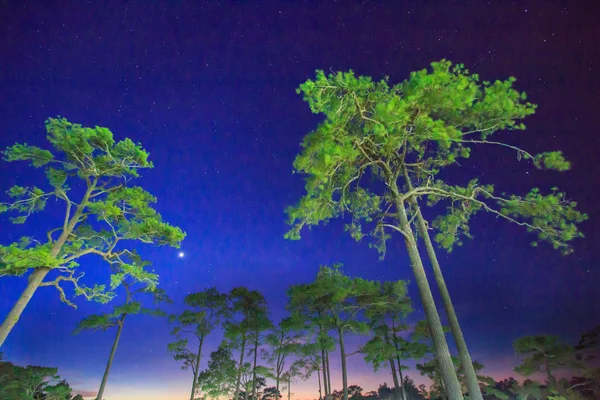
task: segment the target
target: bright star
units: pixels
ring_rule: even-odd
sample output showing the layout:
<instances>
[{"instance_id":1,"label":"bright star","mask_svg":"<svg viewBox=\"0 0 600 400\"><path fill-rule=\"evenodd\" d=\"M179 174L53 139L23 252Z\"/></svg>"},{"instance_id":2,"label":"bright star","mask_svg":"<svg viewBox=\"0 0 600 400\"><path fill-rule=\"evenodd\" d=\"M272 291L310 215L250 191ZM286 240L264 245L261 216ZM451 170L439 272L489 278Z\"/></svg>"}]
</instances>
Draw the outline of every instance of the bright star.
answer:
<instances>
[{"instance_id":1,"label":"bright star","mask_svg":"<svg viewBox=\"0 0 600 400\"><path fill-rule=\"evenodd\" d=\"M178 255L179 258L183 258L185 254L184 252L179 252Z\"/></svg>"}]
</instances>

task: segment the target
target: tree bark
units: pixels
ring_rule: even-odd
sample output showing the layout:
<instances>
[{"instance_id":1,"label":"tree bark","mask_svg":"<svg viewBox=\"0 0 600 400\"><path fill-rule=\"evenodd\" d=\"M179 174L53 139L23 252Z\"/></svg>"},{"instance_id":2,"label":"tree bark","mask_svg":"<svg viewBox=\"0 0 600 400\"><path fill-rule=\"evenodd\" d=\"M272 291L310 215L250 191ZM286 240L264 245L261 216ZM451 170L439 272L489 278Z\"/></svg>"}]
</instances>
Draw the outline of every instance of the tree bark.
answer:
<instances>
[{"instance_id":1,"label":"tree bark","mask_svg":"<svg viewBox=\"0 0 600 400\"><path fill-rule=\"evenodd\" d=\"M450 400L463 400L462 392L460 386L444 334L441 323L423 265L410 224L408 220L404 204L397 198L395 200L400 228L403 232L407 250L426 316L432 335L435 352L437 356L441 371L442 378L444 382L447 394Z\"/></svg>"},{"instance_id":2,"label":"tree bark","mask_svg":"<svg viewBox=\"0 0 600 400\"><path fill-rule=\"evenodd\" d=\"M9 313L0 327L0 348L9 334L18 321L22 313L38 288L47 274L49 273L50 269L46 268L37 268L30 274L27 286Z\"/></svg>"},{"instance_id":3,"label":"tree bark","mask_svg":"<svg viewBox=\"0 0 600 400\"><path fill-rule=\"evenodd\" d=\"M244 355L245 349L246 337L244 336L242 340L241 350L240 354L240 358L236 383L236 388L234 394L233 400L238 400L241 380L241 376L242 372ZM247 395L247 391L246 389L246 393Z\"/></svg>"},{"instance_id":4,"label":"tree bark","mask_svg":"<svg viewBox=\"0 0 600 400\"><path fill-rule=\"evenodd\" d=\"M348 390L347 373L346 358L344 340L342 328L338 328L339 341L341 357L342 374L343 392L343 400L348 400Z\"/></svg>"},{"instance_id":5,"label":"tree bark","mask_svg":"<svg viewBox=\"0 0 600 400\"><path fill-rule=\"evenodd\" d=\"M204 336L203 334L199 339L199 346L196 359L196 366L194 372L193 385L192 383L191 395L190 400L194 400L195 394L198 378L200 366L201 356L203 344Z\"/></svg>"},{"instance_id":6,"label":"tree bark","mask_svg":"<svg viewBox=\"0 0 600 400\"><path fill-rule=\"evenodd\" d=\"M103 395L108 379L108 378L116 352L122 331L123 327L124 321L126 314L123 314L119 320L117 332L108 360L99 390L97 395L96 400L103 400Z\"/></svg>"},{"instance_id":7,"label":"tree bark","mask_svg":"<svg viewBox=\"0 0 600 400\"><path fill-rule=\"evenodd\" d=\"M449 321L450 328L456 344L463 372L465 376L468 391L469 399L474 400L483 400L481 391L477 377L455 310L436 255L435 249L432 242L424 219L417 201L413 196L410 200L416 210L416 217L418 230L424 241L429 260L430 260L436 282L441 295L443 304ZM405 169L404 171L405 181L409 191L413 189L411 180Z\"/></svg>"}]
</instances>

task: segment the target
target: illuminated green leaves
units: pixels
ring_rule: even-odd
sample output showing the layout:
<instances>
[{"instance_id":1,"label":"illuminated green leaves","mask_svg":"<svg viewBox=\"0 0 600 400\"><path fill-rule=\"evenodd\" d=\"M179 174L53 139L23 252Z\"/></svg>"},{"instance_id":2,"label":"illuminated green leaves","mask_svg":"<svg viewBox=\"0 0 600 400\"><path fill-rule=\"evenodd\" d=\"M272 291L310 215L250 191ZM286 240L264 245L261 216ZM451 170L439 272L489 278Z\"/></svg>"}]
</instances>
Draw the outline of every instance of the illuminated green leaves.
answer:
<instances>
[{"instance_id":1,"label":"illuminated green leaves","mask_svg":"<svg viewBox=\"0 0 600 400\"><path fill-rule=\"evenodd\" d=\"M533 242L534 247L541 241L549 242L555 250L560 250L565 254L571 253L572 249L569 243L574 239L584 237L578 228L578 224L588 219L587 215L576 210L577 203L567 199L565 194L554 188L549 195L542 195L538 189L534 188L524 197L511 195L508 200L499 202L503 214L513 218L527 221L527 231L537 234L538 240Z\"/></svg>"},{"instance_id":2,"label":"illuminated green leaves","mask_svg":"<svg viewBox=\"0 0 600 400\"><path fill-rule=\"evenodd\" d=\"M563 156L562 152L558 151L548 152L539 154L535 156L533 161L536 168L540 169L544 169L560 171L566 171L570 169L571 165Z\"/></svg>"},{"instance_id":3,"label":"illuminated green leaves","mask_svg":"<svg viewBox=\"0 0 600 400\"><path fill-rule=\"evenodd\" d=\"M7 246L0 246L0 277L9 275L16 276L20 276L29 271L29 269L35 266L45 266L51 268L57 267L61 262L50 255L51 247L48 243L40 245L36 243L29 243L23 246L23 242L17 242Z\"/></svg>"},{"instance_id":4,"label":"illuminated green leaves","mask_svg":"<svg viewBox=\"0 0 600 400\"><path fill-rule=\"evenodd\" d=\"M41 167L53 161L54 157L51 152L34 146L30 146L26 144L16 144L9 147L4 151L2 152L5 161L11 162L16 161L30 161L32 166L37 167Z\"/></svg>"},{"instance_id":5,"label":"illuminated green leaves","mask_svg":"<svg viewBox=\"0 0 600 400\"><path fill-rule=\"evenodd\" d=\"M24 223L29 216L44 209L49 198L55 198L64 208L64 217L55 228L48 231L43 242L37 241L18 242L8 246L0 246L0 275L24 275L29 269L46 268L51 270L56 279L42 282L41 286L55 286L65 304L76 306L69 301L61 285L66 282L73 283L75 295L83 296L87 299L102 302L110 300L115 294L106 290L106 285L82 286L79 281L83 274L76 275L77 259L90 254L102 257L111 267L110 289L115 289L129 279L144 284L149 291L156 287L158 276L144 269L146 265L124 246L125 241L133 240L144 243L177 247L186 235L181 229L164 222L161 215L151 206L157 199L140 187L129 186L130 178L137 177L139 168L153 168L152 163L148 161L148 153L139 145L128 139L116 142L109 128L99 127L84 127L59 117L46 120L47 138L53 152L24 144L16 144L3 151L5 161L30 161L33 167L42 167L50 187L49 191L36 187L13 186L8 192L11 202L0 203L0 212L11 212L17 215L11 218L13 223ZM86 192L78 198L72 198L67 195L69 188L67 184L72 180L76 181L75 186L84 186Z\"/></svg>"},{"instance_id":6,"label":"illuminated green leaves","mask_svg":"<svg viewBox=\"0 0 600 400\"><path fill-rule=\"evenodd\" d=\"M462 65L443 60L432 64L431 68L413 72L408 79L394 86L389 85L387 79L377 82L367 77L356 77L352 71L329 74L317 70L316 79L307 81L298 88L314 113L322 114L324 119L315 130L304 137L301 150L294 162L295 171L304 175L306 193L296 205L286 209L291 230L285 236L290 239L299 239L303 228L325 223L334 218L344 218L347 230L357 241L367 236L376 239L372 245L384 254L389 233L400 230L396 214L399 207L410 201L409 214L416 211L412 200L428 199L430 207L444 201L448 211L434 219L435 239L443 247L449 250L461 243L461 237L470 237L469 226L471 217L481 210L506 220L524 226L538 236L534 244L544 240L567 254L570 250L570 241L582 236L576 226L588 217L574 209L576 205L557 192L547 194L531 193L522 198L515 195L494 195L492 186L471 182L465 187L449 185L435 177L448 166L460 166L460 161L483 146L516 152L517 158L530 160L536 168L560 171L567 171L571 166L559 150L533 155L515 146L490 139L500 131L526 129L522 120L535 112L536 106L526 101L527 96L514 88L515 79L480 82L478 75L472 74ZM416 188L409 194L408 181Z\"/></svg>"}]
</instances>

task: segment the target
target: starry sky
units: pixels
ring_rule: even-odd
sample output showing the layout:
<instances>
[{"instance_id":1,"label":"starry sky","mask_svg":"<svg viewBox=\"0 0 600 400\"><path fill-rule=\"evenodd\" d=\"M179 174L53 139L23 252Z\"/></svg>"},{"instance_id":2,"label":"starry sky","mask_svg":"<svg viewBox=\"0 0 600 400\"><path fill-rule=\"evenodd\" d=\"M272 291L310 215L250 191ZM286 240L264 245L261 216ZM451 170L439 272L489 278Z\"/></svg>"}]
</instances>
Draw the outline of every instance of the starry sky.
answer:
<instances>
[{"instance_id":1,"label":"starry sky","mask_svg":"<svg viewBox=\"0 0 600 400\"><path fill-rule=\"evenodd\" d=\"M517 84L540 109L527 120L528 131L508 134L506 140L534 152L562 149L574 166L569 173L537 172L516 160L513 153L496 150L473 157L455 177L479 176L482 181L497 183L499 190L523 193L534 185L546 188L556 185L567 192L591 218L582 227L586 237L575 244L575 254L563 257L544 246L532 249L525 231L484 216L473 220L474 239L440 260L473 358L485 364L488 375L507 378L516 362L510 343L524 334L550 333L571 340L600 322L599 270L600 168L596 157L600 148L600 51L598 13L581 2L557 1L490 2L468 1L337 1L245 1L225 2L179 1L7 1L0 1L0 148L19 142L45 145L44 120L59 114L78 124L108 126L118 138L128 137L143 143L156 167L145 172L138 182L159 198L157 207L165 219L187 231L183 258L172 248L141 248L142 255L152 261L161 278L161 285L175 301L168 312L182 311L183 295L213 286L224 292L242 284L265 293L275 321L284 316L285 290L291 284L311 281L320 264L343 263L347 274L381 280L412 279L403 243L397 240L382 263L366 243L355 243L337 222L311 231L299 242L286 242L284 208L303 195L303 180L291 170L302 137L319 123L294 89L318 70L348 70L396 82L442 58L463 64L486 80L517 77ZM78 300L78 311L62 304L52 288L39 289L3 348L6 358L16 363L59 367L60 374L81 392L92 396L99 386L114 332L87 332L71 335L79 318L108 308ZM170 328L166 320L134 315L126 324L104 397L111 400L182 400L188 397L191 376L166 354ZM24 235L38 235L57 218L52 209L23 226L13 226L0 216L0 243L7 244ZM350 360L349 380L370 391L389 379L387 371L375 374L358 358ZM0 188L39 181L39 176L25 165L4 163L0 165ZM0 283L0 318L4 318L27 282L22 278L1 278ZM106 268L92 257L81 262L87 283L106 280ZM294 387L294 398L317 398L315 380ZM409 321L423 318L415 285L409 285L416 310ZM206 353L215 349L220 340L218 332L208 341ZM363 338L352 338L349 346L357 346ZM342 387L336 373L333 386Z\"/></svg>"}]
</instances>

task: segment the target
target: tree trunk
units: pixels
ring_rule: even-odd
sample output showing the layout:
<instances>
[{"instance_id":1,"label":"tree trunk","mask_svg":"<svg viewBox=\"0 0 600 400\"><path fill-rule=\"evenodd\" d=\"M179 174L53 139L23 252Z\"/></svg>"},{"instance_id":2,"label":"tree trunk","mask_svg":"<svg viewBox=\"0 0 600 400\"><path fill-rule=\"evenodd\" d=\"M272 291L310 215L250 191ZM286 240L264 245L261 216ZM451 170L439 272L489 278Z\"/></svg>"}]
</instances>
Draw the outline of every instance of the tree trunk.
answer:
<instances>
[{"instance_id":1,"label":"tree trunk","mask_svg":"<svg viewBox=\"0 0 600 400\"><path fill-rule=\"evenodd\" d=\"M399 356L395 356L397 357L398 368L398 372L401 384L401 388L402 392L403 400L409 400L406 391L405 384L403 375L402 370L402 365L401 365Z\"/></svg>"},{"instance_id":2,"label":"tree trunk","mask_svg":"<svg viewBox=\"0 0 600 400\"><path fill-rule=\"evenodd\" d=\"M194 375L192 387L190 400L194 400L197 383L200 367L201 356L203 344L204 336L203 334L200 338L196 361L196 367L194 371Z\"/></svg>"},{"instance_id":3,"label":"tree trunk","mask_svg":"<svg viewBox=\"0 0 600 400\"><path fill-rule=\"evenodd\" d=\"M0 327L0 348L8 336L8 335L19 319L23 311L50 270L46 268L37 268L30 274L27 286L9 313Z\"/></svg>"},{"instance_id":4,"label":"tree trunk","mask_svg":"<svg viewBox=\"0 0 600 400\"><path fill-rule=\"evenodd\" d=\"M245 349L246 337L244 336L242 340L239 365L238 367L238 371L235 390L233 400L238 400L241 380L241 376L242 372L244 355ZM246 389L246 393L247 395L247 391Z\"/></svg>"},{"instance_id":5,"label":"tree trunk","mask_svg":"<svg viewBox=\"0 0 600 400\"><path fill-rule=\"evenodd\" d=\"M407 250L426 316L431 332L435 351L441 370L441 374L445 385L446 391L450 400L463 400L462 392L450 354L448 346L443 331L441 322L423 266L413 233L412 228L409 223L404 205L399 199L396 199L396 205L399 225L403 232Z\"/></svg>"},{"instance_id":6,"label":"tree trunk","mask_svg":"<svg viewBox=\"0 0 600 400\"><path fill-rule=\"evenodd\" d=\"M400 391L400 387L398 381L398 376L397 376L395 364L393 358L388 359L392 373L395 392L395 398L398 399L401 397ZM402 400L407 400L403 398Z\"/></svg>"},{"instance_id":7,"label":"tree trunk","mask_svg":"<svg viewBox=\"0 0 600 400\"><path fill-rule=\"evenodd\" d=\"M412 197L410 200L416 210L416 217L418 230L424 241L429 259L431 263L435 278L449 322L451 330L459 355L463 372L465 376L469 398L471 400L483 400L476 373L461 329L459 323L453 304L438 261L436 253L427 228L427 225L423 217L416 198ZM413 189L410 178L404 169L405 180L409 191Z\"/></svg>"},{"instance_id":8,"label":"tree trunk","mask_svg":"<svg viewBox=\"0 0 600 400\"><path fill-rule=\"evenodd\" d=\"M348 390L347 373L346 358L343 333L342 328L338 328L339 341L341 357L342 374L343 392L343 400L348 400Z\"/></svg>"},{"instance_id":9,"label":"tree trunk","mask_svg":"<svg viewBox=\"0 0 600 400\"><path fill-rule=\"evenodd\" d=\"M328 391L327 376L327 372L325 355L325 351L321 350L322 357L321 362L322 362L323 380L323 386L325 398L328 399Z\"/></svg>"},{"instance_id":10,"label":"tree trunk","mask_svg":"<svg viewBox=\"0 0 600 400\"><path fill-rule=\"evenodd\" d=\"M29 276L27 286L5 319L0 327L0 349L9 334L18 321L22 313L36 291L39 287L50 270L51 269L42 267L34 270ZM79 220L92 192L95 188L95 183L89 184L85 194L81 202L77 207L72 217L69 221L65 230L63 230L50 251L49 255L54 258L58 255L64 244L75 227Z\"/></svg>"},{"instance_id":11,"label":"tree trunk","mask_svg":"<svg viewBox=\"0 0 600 400\"><path fill-rule=\"evenodd\" d=\"M291 400L291 378L289 378L288 381L288 386L287 384L288 392L288 400Z\"/></svg>"},{"instance_id":12,"label":"tree trunk","mask_svg":"<svg viewBox=\"0 0 600 400\"><path fill-rule=\"evenodd\" d=\"M256 371L257 356L258 342L258 337L259 333L257 331L256 333L254 347L253 373L252 392L253 400L257 400L257 390Z\"/></svg>"},{"instance_id":13,"label":"tree trunk","mask_svg":"<svg viewBox=\"0 0 600 400\"><path fill-rule=\"evenodd\" d=\"M544 362L547 376L548 382L548 387L552 389L555 389L556 385L555 384L556 379L553 377L549 363L548 359L546 357L546 359Z\"/></svg>"},{"instance_id":14,"label":"tree trunk","mask_svg":"<svg viewBox=\"0 0 600 400\"><path fill-rule=\"evenodd\" d=\"M319 369L317 369L318 379L318 384L319 390L318 388L319 394L319 400L322 400L322 393L321 378L321 374Z\"/></svg>"},{"instance_id":15,"label":"tree trunk","mask_svg":"<svg viewBox=\"0 0 600 400\"><path fill-rule=\"evenodd\" d=\"M99 390L97 395L96 400L103 400L103 395L107 382L110 371L116 352L122 331L123 327L124 321L126 314L123 314L119 320L117 332L108 360Z\"/></svg>"},{"instance_id":16,"label":"tree trunk","mask_svg":"<svg viewBox=\"0 0 600 400\"><path fill-rule=\"evenodd\" d=\"M328 394L328 399L331 400L332 388L331 381L331 377L328 352L327 350L325 353L326 358L327 372L327 377L329 393Z\"/></svg>"}]
</instances>

